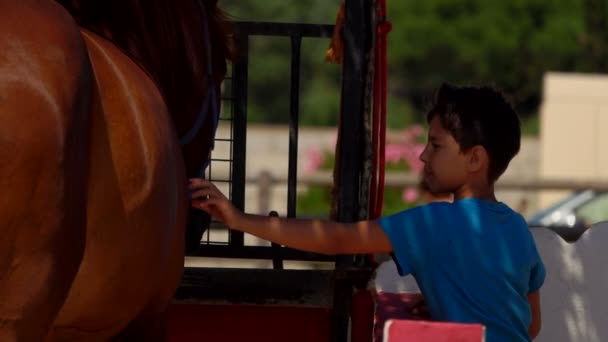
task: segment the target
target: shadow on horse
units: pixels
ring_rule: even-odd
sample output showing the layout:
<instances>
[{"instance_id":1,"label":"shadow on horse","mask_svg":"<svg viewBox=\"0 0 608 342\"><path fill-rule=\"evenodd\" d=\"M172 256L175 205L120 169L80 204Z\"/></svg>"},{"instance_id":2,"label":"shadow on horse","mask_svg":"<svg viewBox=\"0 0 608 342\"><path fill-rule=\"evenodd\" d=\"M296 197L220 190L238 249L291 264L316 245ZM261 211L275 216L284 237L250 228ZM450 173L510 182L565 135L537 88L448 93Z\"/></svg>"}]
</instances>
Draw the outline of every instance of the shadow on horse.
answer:
<instances>
[{"instance_id":1,"label":"shadow on horse","mask_svg":"<svg viewBox=\"0 0 608 342\"><path fill-rule=\"evenodd\" d=\"M221 83L232 55L228 22L217 6L217 0L0 0L0 187L3 192L0 205L0 341L143 341L164 340L167 307L180 280L183 267L188 210L187 178L200 175L207 163L218 119ZM194 247L200 240L200 230L188 238Z\"/></svg>"}]
</instances>

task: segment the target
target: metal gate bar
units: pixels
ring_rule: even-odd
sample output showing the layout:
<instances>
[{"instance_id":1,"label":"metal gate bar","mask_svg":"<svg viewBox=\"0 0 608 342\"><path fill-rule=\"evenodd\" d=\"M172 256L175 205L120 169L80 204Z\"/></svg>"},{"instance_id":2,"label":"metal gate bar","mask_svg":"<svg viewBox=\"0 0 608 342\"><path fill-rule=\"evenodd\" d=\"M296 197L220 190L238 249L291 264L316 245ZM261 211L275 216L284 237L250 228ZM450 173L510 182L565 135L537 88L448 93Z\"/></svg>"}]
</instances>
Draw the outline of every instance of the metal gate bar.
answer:
<instances>
[{"instance_id":1,"label":"metal gate bar","mask_svg":"<svg viewBox=\"0 0 608 342\"><path fill-rule=\"evenodd\" d=\"M212 164L216 161L231 161L229 185L230 198L236 207L243 210L245 206L246 165L248 76L249 55L250 47L249 42L251 36L265 36L286 37L290 38L291 54L289 111L289 149L288 174L287 217L296 217L297 175L297 158L299 125L301 45L303 38L314 38L331 37L334 26L329 25L280 23L256 22L235 22L235 41L238 54L237 61L233 64L231 82L232 103L231 128L232 134L230 140L231 144L231 153L230 160L222 159L212 159ZM274 260L279 269L283 260L320 261L334 261L334 257L304 252L283 247L271 246L245 246L244 241L244 233L230 230L227 244L210 241L203 242L203 246L193 256ZM218 227L216 222L214 228Z\"/></svg>"}]
</instances>

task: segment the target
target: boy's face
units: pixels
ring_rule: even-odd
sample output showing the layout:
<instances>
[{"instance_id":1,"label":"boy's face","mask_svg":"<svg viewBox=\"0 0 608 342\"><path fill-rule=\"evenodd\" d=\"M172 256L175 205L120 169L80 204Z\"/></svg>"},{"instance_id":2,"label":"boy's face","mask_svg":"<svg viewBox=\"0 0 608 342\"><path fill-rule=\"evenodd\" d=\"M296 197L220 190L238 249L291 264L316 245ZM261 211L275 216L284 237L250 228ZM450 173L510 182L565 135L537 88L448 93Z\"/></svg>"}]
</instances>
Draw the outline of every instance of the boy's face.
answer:
<instances>
[{"instance_id":1,"label":"boy's face","mask_svg":"<svg viewBox=\"0 0 608 342\"><path fill-rule=\"evenodd\" d=\"M427 145L419 158L424 164L424 181L432 192L437 193L454 193L465 184L468 176L467 158L466 153L461 152L460 146L449 132L443 128L438 117L434 117L430 123Z\"/></svg>"}]
</instances>

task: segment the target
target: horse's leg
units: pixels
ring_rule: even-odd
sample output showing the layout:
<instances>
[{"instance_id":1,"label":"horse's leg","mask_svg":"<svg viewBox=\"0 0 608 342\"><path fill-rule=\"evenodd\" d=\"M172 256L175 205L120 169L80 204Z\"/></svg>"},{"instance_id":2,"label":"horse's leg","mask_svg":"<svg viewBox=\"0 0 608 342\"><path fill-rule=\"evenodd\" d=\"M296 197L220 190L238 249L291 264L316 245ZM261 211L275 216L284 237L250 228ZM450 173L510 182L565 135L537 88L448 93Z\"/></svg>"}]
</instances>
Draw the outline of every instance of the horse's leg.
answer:
<instances>
[{"instance_id":1,"label":"horse's leg","mask_svg":"<svg viewBox=\"0 0 608 342\"><path fill-rule=\"evenodd\" d=\"M0 241L0 341L42 341L65 299L78 268L84 250L88 128L86 114L90 84L86 51L73 20L54 2L23 0L19 2L0 1L0 111Z\"/></svg>"}]
</instances>

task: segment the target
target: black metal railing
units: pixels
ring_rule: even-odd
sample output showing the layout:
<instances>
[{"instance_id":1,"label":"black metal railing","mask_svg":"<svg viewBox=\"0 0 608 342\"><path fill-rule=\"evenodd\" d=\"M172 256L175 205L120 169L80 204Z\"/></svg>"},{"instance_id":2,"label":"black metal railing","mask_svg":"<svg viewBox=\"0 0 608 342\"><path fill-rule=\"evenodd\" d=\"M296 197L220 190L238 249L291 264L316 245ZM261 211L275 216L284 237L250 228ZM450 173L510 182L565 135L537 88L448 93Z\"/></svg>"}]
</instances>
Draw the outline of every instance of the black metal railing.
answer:
<instances>
[{"instance_id":1,"label":"black metal railing","mask_svg":"<svg viewBox=\"0 0 608 342\"><path fill-rule=\"evenodd\" d=\"M287 208L287 217L296 217L298 142L300 114L300 76L302 39L307 38L330 38L333 32L334 25L255 22L235 22L235 41L238 54L237 61L233 64L231 74L227 79L231 84L225 88L224 98L227 102L223 109L230 108L220 116L230 124L230 137L215 139L230 143L230 156L213 158L206 177L215 182L228 182L230 198L236 207L244 210L245 206L247 124L248 79L249 73L250 37L256 36L273 37L285 37L290 39L291 53L289 108L289 138ZM300 251L275 245L267 246L246 246L243 232L229 230L228 238L222 241L214 241L211 237L211 231L226 230L221 224L214 222L201 243L201 247L192 256L274 260L274 268L282 268L282 260L317 261L335 261L334 257ZM213 164L221 162L230 162L229 180L214 175Z\"/></svg>"},{"instance_id":2,"label":"black metal railing","mask_svg":"<svg viewBox=\"0 0 608 342\"><path fill-rule=\"evenodd\" d=\"M348 341L349 317L353 287L363 287L369 279L372 269L355 261L354 256L332 257L303 252L279 246L245 246L243 233L230 231L225 242L215 242L208 238L194 255L211 257L260 259L273 260L274 268L282 268L282 260L321 261L335 261L335 269L331 271L257 270L208 269L198 268L186 269L182 285L177 293L178 298L207 298L211 290L219 290L218 297L224 300L232 298L231 302L250 302L259 303L267 296L274 302L279 298L296 298L303 303L311 304L307 293L321 293L324 300L321 305L331 307L332 330L330 340L338 342ZM345 50L342 71L340 135L340 141L337 149L340 159L336 170L337 190L336 220L343 222L350 222L360 219L367 202L361 199L362 186L366 181L363 170L364 163L366 106L365 102L371 51L373 30L372 25L373 7L372 0L345 0L345 22L342 34L345 45ZM241 55L232 68L229 103L230 110L225 112L227 118L223 123L230 124L230 137L225 141L231 144L228 158L216 158L230 164L228 184L232 201L238 207L244 210L245 203L247 123L247 99L249 38L253 36L273 36L288 37L291 42L290 98L288 188L288 216L295 216L296 201L298 128L299 114L300 51L302 39L306 37L330 37L334 31L331 25L236 22L236 43ZM264 282L275 286L263 292L252 292L253 288ZM303 289L303 281L307 283L313 274L320 279L311 287ZM215 178L210 167L209 180ZM217 224L211 228L227 230ZM235 284L245 285L234 289ZM253 286L246 282L253 279ZM247 298L235 297L244 294Z\"/></svg>"}]
</instances>

